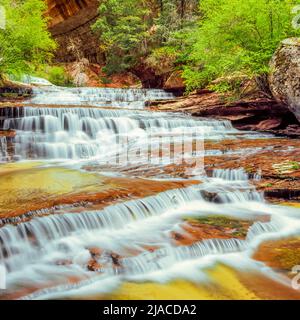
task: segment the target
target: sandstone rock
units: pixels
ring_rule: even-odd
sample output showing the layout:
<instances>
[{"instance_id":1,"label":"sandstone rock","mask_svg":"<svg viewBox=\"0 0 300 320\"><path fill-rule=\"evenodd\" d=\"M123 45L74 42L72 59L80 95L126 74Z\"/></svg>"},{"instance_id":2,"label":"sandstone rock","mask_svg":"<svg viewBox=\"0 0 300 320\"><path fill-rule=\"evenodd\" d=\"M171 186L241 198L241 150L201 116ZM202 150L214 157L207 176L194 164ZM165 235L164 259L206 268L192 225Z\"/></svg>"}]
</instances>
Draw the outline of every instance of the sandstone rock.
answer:
<instances>
[{"instance_id":1,"label":"sandstone rock","mask_svg":"<svg viewBox=\"0 0 300 320\"><path fill-rule=\"evenodd\" d=\"M94 247L90 247L92 248L88 248L88 249L90 252L92 258L98 260L101 256L103 252L100 248Z\"/></svg>"},{"instance_id":2,"label":"sandstone rock","mask_svg":"<svg viewBox=\"0 0 300 320\"><path fill-rule=\"evenodd\" d=\"M102 267L101 264L98 263L95 259L91 259L88 263L87 267L89 271L95 272L100 271Z\"/></svg>"},{"instance_id":3,"label":"sandstone rock","mask_svg":"<svg viewBox=\"0 0 300 320\"><path fill-rule=\"evenodd\" d=\"M269 130L278 128L281 125L282 121L282 120L278 118L279 119L268 119L260 122L257 126L257 130Z\"/></svg>"},{"instance_id":4,"label":"sandstone rock","mask_svg":"<svg viewBox=\"0 0 300 320\"><path fill-rule=\"evenodd\" d=\"M287 105L290 110L295 114L296 118L300 121L300 39L296 38L292 38L288 39L285 39L275 53L270 63L271 71L269 78L270 89L273 95L278 102Z\"/></svg>"},{"instance_id":5,"label":"sandstone rock","mask_svg":"<svg viewBox=\"0 0 300 320\"><path fill-rule=\"evenodd\" d=\"M167 80L164 85L164 89L183 89L185 88L185 84L184 83L181 75L181 71L174 71Z\"/></svg>"},{"instance_id":6,"label":"sandstone rock","mask_svg":"<svg viewBox=\"0 0 300 320\"><path fill-rule=\"evenodd\" d=\"M80 41L77 45L77 50L92 63L99 63L103 62L103 58L99 50L99 41L96 35L92 32L91 27L96 21L99 14L98 9L99 5L99 1L95 0L86 0L82 1L74 0L47 0L48 8L46 14L49 18L49 30L58 44L58 47L55 54L56 61L61 62L69 62L76 61L77 57L75 52L69 52L65 49L68 47L70 40L80 39Z\"/></svg>"}]
</instances>

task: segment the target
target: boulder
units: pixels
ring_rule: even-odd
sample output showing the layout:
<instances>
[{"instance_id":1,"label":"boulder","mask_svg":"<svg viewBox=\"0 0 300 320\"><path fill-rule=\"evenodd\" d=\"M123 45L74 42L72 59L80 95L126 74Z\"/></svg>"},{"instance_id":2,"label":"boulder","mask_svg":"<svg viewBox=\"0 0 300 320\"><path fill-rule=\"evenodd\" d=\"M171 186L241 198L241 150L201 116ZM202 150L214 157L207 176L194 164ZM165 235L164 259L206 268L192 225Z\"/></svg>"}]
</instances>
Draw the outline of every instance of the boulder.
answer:
<instances>
[{"instance_id":1,"label":"boulder","mask_svg":"<svg viewBox=\"0 0 300 320\"><path fill-rule=\"evenodd\" d=\"M270 62L271 72L270 71L269 81L270 89L274 97L278 102L286 105L294 114L300 122L300 38L290 38L284 40L276 51Z\"/></svg>"}]
</instances>

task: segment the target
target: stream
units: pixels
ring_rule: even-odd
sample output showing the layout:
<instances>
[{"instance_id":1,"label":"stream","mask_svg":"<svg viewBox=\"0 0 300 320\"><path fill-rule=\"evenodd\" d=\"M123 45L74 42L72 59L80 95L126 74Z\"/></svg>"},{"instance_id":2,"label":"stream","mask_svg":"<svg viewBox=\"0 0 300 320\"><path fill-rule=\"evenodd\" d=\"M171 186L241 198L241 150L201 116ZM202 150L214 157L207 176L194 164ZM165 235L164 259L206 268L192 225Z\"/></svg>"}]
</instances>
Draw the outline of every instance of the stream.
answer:
<instances>
[{"instance_id":1,"label":"stream","mask_svg":"<svg viewBox=\"0 0 300 320\"><path fill-rule=\"evenodd\" d=\"M23 299L128 298L132 297L140 299L147 290L143 285L166 285L178 282L184 292L187 283L210 292L210 285L221 285L221 278L209 272L215 268L221 268L221 273L253 274L290 291L290 279L253 257L260 245L267 241L300 236L300 221L299 208L269 203L253 182L260 180L260 171L250 177L245 168L223 169L213 166L209 172L203 164L205 158L229 154L255 152L255 148L234 150L205 149L204 144L210 141L221 145L222 141L276 139L270 135L238 131L227 121L197 118L182 114L151 111L147 109L147 101L173 98L173 94L158 90L86 88L62 88L51 86L34 88L34 97L21 106L0 108L0 126L2 130L15 132L14 136L0 136L0 177L1 181L0 212L0 262L7 270L7 291L2 293L4 298ZM190 298L195 298L191 290Z\"/></svg>"}]
</instances>

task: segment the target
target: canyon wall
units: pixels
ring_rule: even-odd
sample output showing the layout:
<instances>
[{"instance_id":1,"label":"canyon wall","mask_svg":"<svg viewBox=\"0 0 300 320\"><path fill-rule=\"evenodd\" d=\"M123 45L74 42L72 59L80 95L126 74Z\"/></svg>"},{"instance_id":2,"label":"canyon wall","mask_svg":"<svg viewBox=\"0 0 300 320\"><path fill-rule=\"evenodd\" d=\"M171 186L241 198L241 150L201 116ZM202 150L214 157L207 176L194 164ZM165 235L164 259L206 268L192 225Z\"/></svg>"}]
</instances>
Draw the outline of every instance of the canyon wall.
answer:
<instances>
[{"instance_id":1,"label":"canyon wall","mask_svg":"<svg viewBox=\"0 0 300 320\"><path fill-rule=\"evenodd\" d=\"M88 59L90 63L104 64L104 58L100 52L99 48L100 44L95 34L91 31L91 27L96 21L99 15L98 10L99 0L47 0L48 6L48 10L46 14L49 18L49 29L59 46L55 55L55 61L59 63L62 62L67 63L77 61L82 58ZM142 64L130 71L141 80L143 87L148 88L159 88L163 87L169 75L156 75L156 71ZM174 88L178 91L182 92L183 88Z\"/></svg>"},{"instance_id":2,"label":"canyon wall","mask_svg":"<svg viewBox=\"0 0 300 320\"><path fill-rule=\"evenodd\" d=\"M76 55L81 55L86 58L91 62L97 63L101 63L103 59L98 49L99 45L97 38L91 31L90 27L96 20L98 16L98 0L47 0L48 6L47 16L50 18L49 25L49 29L59 46L56 55L56 62L71 62L76 60ZM69 48L73 46L73 50Z\"/></svg>"}]
</instances>

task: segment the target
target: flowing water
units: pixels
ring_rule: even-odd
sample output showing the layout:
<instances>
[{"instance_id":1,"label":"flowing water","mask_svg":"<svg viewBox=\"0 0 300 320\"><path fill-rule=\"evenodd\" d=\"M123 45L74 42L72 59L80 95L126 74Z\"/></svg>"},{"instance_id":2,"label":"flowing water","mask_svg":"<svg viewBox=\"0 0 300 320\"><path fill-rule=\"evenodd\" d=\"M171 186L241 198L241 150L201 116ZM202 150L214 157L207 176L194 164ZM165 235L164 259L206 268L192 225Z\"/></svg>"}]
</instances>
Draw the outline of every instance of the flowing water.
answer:
<instances>
[{"instance_id":1,"label":"flowing water","mask_svg":"<svg viewBox=\"0 0 300 320\"><path fill-rule=\"evenodd\" d=\"M300 234L300 220L298 209L269 204L251 183L245 169L235 170L215 169L208 177L203 170L192 170L183 178L174 171L171 176L165 171L164 179L187 179L199 181L192 186L162 192L149 196L124 200L97 208L87 205L75 212L72 206L57 206L48 211L30 211L30 218L13 223L3 219L0 231L0 263L5 265L7 272L7 287L11 293L26 289L17 297L43 299L94 296L111 293L124 282L167 282L177 279L185 279L196 283L207 280L206 269L221 262L237 270L251 270L284 282L273 270L252 259L252 255L261 243L267 240ZM88 167L99 175L129 177L125 170L131 167L144 169L133 171L132 176L141 175L154 167L161 167L159 176L152 175L151 179L161 181L161 173L178 155L182 156L183 151L174 147L178 141L189 146L206 140L221 141L225 139L261 139L259 135L239 132L233 128L230 122L195 118L184 115L146 111L146 100L171 99L172 95L161 90L74 88L45 87L36 89L34 98L23 107L0 109L0 127L5 130L15 130L16 135L13 139L12 159L25 163L42 161L42 166L49 168L67 167L85 174L84 168ZM245 238L235 237L205 239L186 245L177 245L172 237L174 233L185 235L184 222L188 218L219 216L252 221ZM174 157L162 157L160 152L151 155L151 164L149 164L149 142L156 147L171 144ZM0 137L0 162L8 161L7 142L5 137ZM219 151L202 150L188 152L187 158L202 157ZM138 161L121 157L130 150L139 152ZM97 266L96 271L87 267L92 257ZM260 180L259 172L253 179ZM160 158L156 163L153 157ZM98 249L95 254L91 248ZM38 195L41 190L35 189ZM70 283L69 279L77 279Z\"/></svg>"}]
</instances>

